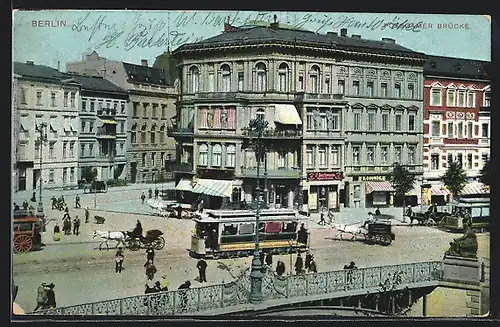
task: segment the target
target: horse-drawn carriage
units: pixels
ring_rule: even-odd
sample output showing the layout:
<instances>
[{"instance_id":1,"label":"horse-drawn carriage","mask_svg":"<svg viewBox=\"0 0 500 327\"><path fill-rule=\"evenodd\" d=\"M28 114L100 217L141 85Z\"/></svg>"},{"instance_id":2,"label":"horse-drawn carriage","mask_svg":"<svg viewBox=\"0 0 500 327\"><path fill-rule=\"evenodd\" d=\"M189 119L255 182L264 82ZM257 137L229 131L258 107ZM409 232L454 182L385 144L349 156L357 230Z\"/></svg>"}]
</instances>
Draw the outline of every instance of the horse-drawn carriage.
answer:
<instances>
[{"instance_id":1,"label":"horse-drawn carriage","mask_svg":"<svg viewBox=\"0 0 500 327\"><path fill-rule=\"evenodd\" d=\"M406 216L409 217L411 224L413 224L413 221L416 220L418 225L427 226L434 226L442 221L446 217L450 215L448 206L440 206L433 205L429 206L420 206L415 210L412 208L408 208L406 212Z\"/></svg>"},{"instance_id":2,"label":"horse-drawn carriage","mask_svg":"<svg viewBox=\"0 0 500 327\"><path fill-rule=\"evenodd\" d=\"M102 250L104 244L106 249L109 249L108 241L115 241L116 243L115 248L120 245L124 245L124 246L132 251L137 251L142 248L147 248L152 247L156 250L160 250L164 248L165 244L165 240L163 237L163 232L159 230L155 229L153 230L149 230L146 232L146 236L140 236L133 232L129 231L108 231L94 230L93 234L93 238L99 237L104 239L99 246L99 250Z\"/></svg>"},{"instance_id":3,"label":"horse-drawn carriage","mask_svg":"<svg viewBox=\"0 0 500 327\"><path fill-rule=\"evenodd\" d=\"M349 225L343 224L334 224L334 228L338 231L337 232L334 238L340 237L343 241L343 235L347 234L351 235L350 241L362 240L368 244L379 244L385 246L390 245L395 238L395 235L392 231L392 223L388 220L376 220L372 222L358 223Z\"/></svg>"},{"instance_id":4,"label":"horse-drawn carriage","mask_svg":"<svg viewBox=\"0 0 500 327\"><path fill-rule=\"evenodd\" d=\"M13 247L15 253L24 253L28 252L32 250L41 248L42 244L40 230L41 232L41 225L42 223L38 217L29 215L30 214L19 212L15 212L14 216L13 227Z\"/></svg>"}]
</instances>

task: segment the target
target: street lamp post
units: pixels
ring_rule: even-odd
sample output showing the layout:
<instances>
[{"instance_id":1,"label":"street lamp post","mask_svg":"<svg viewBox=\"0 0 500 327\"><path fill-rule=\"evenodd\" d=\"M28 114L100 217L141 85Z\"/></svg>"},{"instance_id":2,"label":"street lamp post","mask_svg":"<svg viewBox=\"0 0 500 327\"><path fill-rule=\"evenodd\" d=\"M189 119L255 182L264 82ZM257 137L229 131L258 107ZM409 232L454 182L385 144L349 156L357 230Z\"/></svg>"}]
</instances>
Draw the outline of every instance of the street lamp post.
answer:
<instances>
[{"instance_id":1,"label":"street lamp post","mask_svg":"<svg viewBox=\"0 0 500 327\"><path fill-rule=\"evenodd\" d=\"M44 144L48 141L47 136L46 129L47 125L45 122L41 122L40 124L36 126L36 128L40 134L37 141L39 145L39 163L40 167L39 172L40 170L39 191L39 200L37 208L37 216L40 220L44 221L44 214L42 198L42 183L43 185L42 164L43 144Z\"/></svg>"},{"instance_id":2,"label":"street lamp post","mask_svg":"<svg viewBox=\"0 0 500 327\"><path fill-rule=\"evenodd\" d=\"M268 206L268 196L269 192L268 187L268 180L267 161L267 148L263 150L265 150L264 157L264 202L266 209Z\"/></svg>"},{"instance_id":3,"label":"street lamp post","mask_svg":"<svg viewBox=\"0 0 500 327\"><path fill-rule=\"evenodd\" d=\"M259 233L261 192L260 185L260 165L262 157L261 137L264 131L268 126L268 122L260 118L250 120L249 126L251 131L255 131L257 135L256 151L257 167L257 178L256 182L257 202L256 214L255 233L255 245L254 256L252 262L250 277L251 281L251 290L249 299L251 303L259 303L263 300L262 287L262 281L263 277L262 268L262 263L260 259Z\"/></svg>"}]
</instances>

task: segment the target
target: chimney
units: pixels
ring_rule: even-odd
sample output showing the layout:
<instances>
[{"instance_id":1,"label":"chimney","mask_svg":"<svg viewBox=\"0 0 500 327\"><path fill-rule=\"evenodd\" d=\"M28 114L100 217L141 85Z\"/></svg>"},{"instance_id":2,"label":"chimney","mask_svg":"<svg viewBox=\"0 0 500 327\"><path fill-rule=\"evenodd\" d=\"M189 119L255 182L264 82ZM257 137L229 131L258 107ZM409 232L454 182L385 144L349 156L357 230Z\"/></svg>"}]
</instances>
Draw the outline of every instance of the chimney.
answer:
<instances>
[{"instance_id":1,"label":"chimney","mask_svg":"<svg viewBox=\"0 0 500 327\"><path fill-rule=\"evenodd\" d=\"M383 42L395 44L396 43L394 39L390 38L383 38L381 39Z\"/></svg>"},{"instance_id":2,"label":"chimney","mask_svg":"<svg viewBox=\"0 0 500 327\"><path fill-rule=\"evenodd\" d=\"M26 64L29 65L33 66L34 65L34 61L26 61Z\"/></svg>"},{"instance_id":3,"label":"chimney","mask_svg":"<svg viewBox=\"0 0 500 327\"><path fill-rule=\"evenodd\" d=\"M338 36L338 33L336 32L327 32L327 35Z\"/></svg>"},{"instance_id":4,"label":"chimney","mask_svg":"<svg viewBox=\"0 0 500 327\"><path fill-rule=\"evenodd\" d=\"M361 35L356 35L354 33L351 37L351 38L356 39L361 39Z\"/></svg>"},{"instance_id":5,"label":"chimney","mask_svg":"<svg viewBox=\"0 0 500 327\"><path fill-rule=\"evenodd\" d=\"M270 24L270 28L274 30L279 30L279 23L277 21L277 15L274 15L274 22Z\"/></svg>"},{"instance_id":6,"label":"chimney","mask_svg":"<svg viewBox=\"0 0 500 327\"><path fill-rule=\"evenodd\" d=\"M341 31L341 36L343 37L347 37L347 28L342 28Z\"/></svg>"},{"instance_id":7,"label":"chimney","mask_svg":"<svg viewBox=\"0 0 500 327\"><path fill-rule=\"evenodd\" d=\"M148 61L146 59L142 59L141 61L141 65L144 66L146 66L147 68L148 64Z\"/></svg>"}]
</instances>

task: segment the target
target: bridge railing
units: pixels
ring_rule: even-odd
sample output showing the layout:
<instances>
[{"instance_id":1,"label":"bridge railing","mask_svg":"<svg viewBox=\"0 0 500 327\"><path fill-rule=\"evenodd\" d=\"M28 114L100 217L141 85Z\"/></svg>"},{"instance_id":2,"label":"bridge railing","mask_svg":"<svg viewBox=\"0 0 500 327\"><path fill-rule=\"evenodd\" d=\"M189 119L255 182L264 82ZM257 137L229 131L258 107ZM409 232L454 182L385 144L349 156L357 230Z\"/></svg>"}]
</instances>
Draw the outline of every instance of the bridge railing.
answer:
<instances>
[{"instance_id":1,"label":"bridge railing","mask_svg":"<svg viewBox=\"0 0 500 327\"><path fill-rule=\"evenodd\" d=\"M228 283L183 290L169 291L96 302L35 312L32 314L51 315L176 315L191 314L249 303L250 281L248 275ZM397 275L401 285L409 285L429 281L440 281L442 273L442 261L432 261L407 264L371 267L349 270L344 270L288 276L277 276L269 270L263 281L264 300L303 297L325 294L333 294L344 291L352 291L379 288L382 283L392 282Z\"/></svg>"}]
</instances>

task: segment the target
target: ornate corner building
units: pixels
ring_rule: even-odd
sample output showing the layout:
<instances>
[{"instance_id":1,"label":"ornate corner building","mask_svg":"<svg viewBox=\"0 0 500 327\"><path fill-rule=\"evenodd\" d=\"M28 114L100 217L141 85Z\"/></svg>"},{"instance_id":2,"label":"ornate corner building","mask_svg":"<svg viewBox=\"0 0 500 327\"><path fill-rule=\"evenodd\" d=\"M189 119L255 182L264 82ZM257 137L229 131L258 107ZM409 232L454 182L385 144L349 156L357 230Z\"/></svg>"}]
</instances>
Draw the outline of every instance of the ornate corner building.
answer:
<instances>
[{"instance_id":1,"label":"ornate corner building","mask_svg":"<svg viewBox=\"0 0 500 327\"><path fill-rule=\"evenodd\" d=\"M340 35L333 32L321 35L306 30L290 28L276 22L266 26L249 26L235 27L226 22L223 34L195 43L182 45L171 54L180 61L180 92L175 123L167 133L177 141L177 163L173 166L178 189L189 191L193 184L210 183L212 191L209 195L230 196L233 201L252 201L255 196L257 162L253 145L255 138L248 132L249 121L261 115L270 123L262 141L266 148L261 173L269 204L276 207L291 207L298 204L307 204L312 212L325 207L391 205L391 185L385 181L393 162L400 162L416 175L420 184L422 179L423 125L423 69L425 55L400 46L394 40L385 38L380 41L362 39L359 35L347 36L347 29L342 29Z\"/></svg>"}]
</instances>

